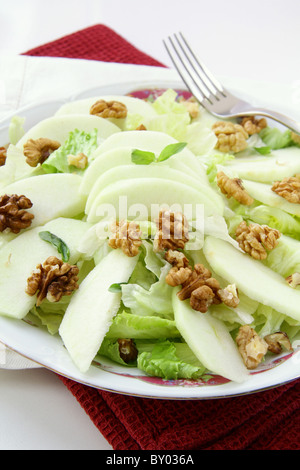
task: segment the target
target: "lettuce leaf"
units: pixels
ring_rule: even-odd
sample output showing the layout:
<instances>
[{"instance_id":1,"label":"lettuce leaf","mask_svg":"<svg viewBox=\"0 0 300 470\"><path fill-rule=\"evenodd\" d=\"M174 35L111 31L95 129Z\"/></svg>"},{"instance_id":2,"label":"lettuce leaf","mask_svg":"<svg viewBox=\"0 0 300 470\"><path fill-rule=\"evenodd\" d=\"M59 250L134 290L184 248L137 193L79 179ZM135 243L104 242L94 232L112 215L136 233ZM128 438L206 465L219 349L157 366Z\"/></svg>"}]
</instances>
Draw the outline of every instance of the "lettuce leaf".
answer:
<instances>
[{"instance_id":1,"label":"lettuce leaf","mask_svg":"<svg viewBox=\"0 0 300 470\"><path fill-rule=\"evenodd\" d=\"M52 303L45 299L42 304L38 307L33 307L30 312L28 318L32 323L36 324L40 324L47 328L48 332L52 335L56 335L57 334L66 309L70 301L70 297L62 297L61 301L56 303Z\"/></svg>"},{"instance_id":2,"label":"lettuce leaf","mask_svg":"<svg viewBox=\"0 0 300 470\"><path fill-rule=\"evenodd\" d=\"M174 320L165 319L158 316L146 316L136 315L124 310L118 313L114 318L109 330L106 335L106 338L110 339L119 338L144 339L149 339L153 340L157 339L174 338L180 338L180 334L177 328Z\"/></svg>"},{"instance_id":3,"label":"lettuce leaf","mask_svg":"<svg viewBox=\"0 0 300 470\"><path fill-rule=\"evenodd\" d=\"M291 130L282 131L276 128L265 127L259 134L259 136L267 147L269 147L274 150L288 147L291 145L295 145L291 137Z\"/></svg>"},{"instance_id":4,"label":"lettuce leaf","mask_svg":"<svg viewBox=\"0 0 300 470\"><path fill-rule=\"evenodd\" d=\"M162 342L158 342L153 345L146 344L146 345L137 343L138 354L137 365L139 369L151 376L154 376L169 380L184 379L196 379L201 377L205 372L205 368L196 358L186 343L175 343L167 340Z\"/></svg>"},{"instance_id":5,"label":"lettuce leaf","mask_svg":"<svg viewBox=\"0 0 300 470\"><path fill-rule=\"evenodd\" d=\"M270 226L270 227L278 230L285 235L300 240L300 221L299 217L289 214L281 209L257 203L256 205L249 207L239 205L234 209L236 216L240 215L245 219L256 223Z\"/></svg>"},{"instance_id":6,"label":"lettuce leaf","mask_svg":"<svg viewBox=\"0 0 300 470\"><path fill-rule=\"evenodd\" d=\"M78 155L79 153L83 153L88 157L89 161L92 159L92 153L98 146L97 136L98 132L96 128L92 133L88 133L76 129L68 134L69 136L65 143L52 153L42 165L45 172L50 173L57 173L55 172L67 173L73 172L81 173L85 170L80 170L73 166L68 164L68 155Z\"/></svg>"},{"instance_id":7,"label":"lettuce leaf","mask_svg":"<svg viewBox=\"0 0 300 470\"><path fill-rule=\"evenodd\" d=\"M145 258L146 250L142 244L141 248L141 252L139 258L137 262L134 270L128 282L130 284L135 284L145 289L149 290L151 287L158 279L154 273L148 269L145 262Z\"/></svg>"},{"instance_id":8,"label":"lettuce leaf","mask_svg":"<svg viewBox=\"0 0 300 470\"><path fill-rule=\"evenodd\" d=\"M190 118L187 112L180 114L176 114L170 112L170 113L156 116L149 121L147 129L150 131L162 132L167 134L179 141L186 141L186 129L190 122Z\"/></svg>"},{"instance_id":9,"label":"lettuce leaf","mask_svg":"<svg viewBox=\"0 0 300 470\"><path fill-rule=\"evenodd\" d=\"M117 341L118 340L113 340L106 338L105 337L98 352L98 355L103 356L104 356L121 365L129 367L136 366L136 361L130 362L128 363L124 361L120 355L119 345Z\"/></svg>"},{"instance_id":10,"label":"lettuce leaf","mask_svg":"<svg viewBox=\"0 0 300 470\"><path fill-rule=\"evenodd\" d=\"M172 89L168 89L158 97L155 100L152 105L156 112L160 115L169 114L169 113L176 114L188 114L186 107L181 103L177 99L177 92Z\"/></svg>"},{"instance_id":11,"label":"lettuce leaf","mask_svg":"<svg viewBox=\"0 0 300 470\"><path fill-rule=\"evenodd\" d=\"M138 284L130 284L122 285L122 301L125 306L130 309L133 314L140 315L149 315L151 316L156 314L168 318L173 318L172 295L173 288L166 283L165 279L170 269L170 265L166 264L161 271L161 275L158 281L152 284L149 290L146 289Z\"/></svg>"},{"instance_id":12,"label":"lettuce leaf","mask_svg":"<svg viewBox=\"0 0 300 470\"><path fill-rule=\"evenodd\" d=\"M191 120L190 116L185 106L181 103L177 101L177 95L176 90L168 89L151 104L157 113L157 117L151 118L147 125L147 130L163 132L171 136L179 141L185 141L186 131L188 125L190 124Z\"/></svg>"},{"instance_id":13,"label":"lettuce leaf","mask_svg":"<svg viewBox=\"0 0 300 470\"><path fill-rule=\"evenodd\" d=\"M224 154L220 153L215 153L215 154L207 156L201 159L201 160L205 164L208 178L210 183L214 183L216 178L216 176L219 170L217 165L224 165L228 162L235 159L235 156L231 154L225 153Z\"/></svg>"}]
</instances>

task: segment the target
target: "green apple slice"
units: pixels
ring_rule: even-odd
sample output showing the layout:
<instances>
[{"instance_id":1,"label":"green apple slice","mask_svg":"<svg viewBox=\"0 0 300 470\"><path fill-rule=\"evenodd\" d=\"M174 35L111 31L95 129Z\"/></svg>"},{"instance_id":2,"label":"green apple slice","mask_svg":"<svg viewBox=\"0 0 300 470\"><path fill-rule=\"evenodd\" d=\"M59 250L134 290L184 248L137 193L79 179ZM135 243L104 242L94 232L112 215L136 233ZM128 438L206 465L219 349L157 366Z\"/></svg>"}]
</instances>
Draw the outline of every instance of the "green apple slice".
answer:
<instances>
[{"instance_id":1,"label":"green apple slice","mask_svg":"<svg viewBox=\"0 0 300 470\"><path fill-rule=\"evenodd\" d=\"M107 95L89 98L83 99L66 103L57 111L56 116L59 116L73 114L78 114L89 115L91 107L97 100L112 101L117 101L123 103L126 107L129 115L137 115L142 117L146 126L148 119L158 116L151 104L145 101L131 96ZM123 119L109 118L107 120L113 123L122 129L124 128L126 122L126 118Z\"/></svg>"},{"instance_id":2,"label":"green apple slice","mask_svg":"<svg viewBox=\"0 0 300 470\"><path fill-rule=\"evenodd\" d=\"M93 155L94 160L90 165L85 172L80 190L84 194L89 194L91 188L99 177L106 171L118 165L127 165L132 164L131 155L133 149L137 149L152 152L157 156L168 145L178 142L170 136L161 132L149 131L124 131L108 138L100 145ZM185 148L179 153L174 155L164 162L161 162L160 165L182 170L186 173L197 178L202 181L207 182L207 176L204 168L193 153L189 149Z\"/></svg>"},{"instance_id":3,"label":"green apple slice","mask_svg":"<svg viewBox=\"0 0 300 470\"><path fill-rule=\"evenodd\" d=\"M200 362L210 371L237 383L244 382L250 376L242 360L242 358L234 341L224 323L211 315L209 311L204 314L192 309L188 300L182 301L177 297L178 288L175 288L172 297L175 321L177 328L188 345Z\"/></svg>"},{"instance_id":4,"label":"green apple slice","mask_svg":"<svg viewBox=\"0 0 300 470\"><path fill-rule=\"evenodd\" d=\"M31 227L42 225L55 218L62 217L74 217L84 212L86 198L79 193L79 189L81 182L81 177L75 174L55 173L57 174L50 174L34 176L19 180L5 187L0 194L13 195L11 194L24 195L30 199L33 205L28 211L34 214Z\"/></svg>"},{"instance_id":5,"label":"green apple slice","mask_svg":"<svg viewBox=\"0 0 300 470\"><path fill-rule=\"evenodd\" d=\"M71 131L78 129L87 133L94 131L94 128L98 130L99 143L110 136L115 133L119 133L120 129L114 124L102 118L95 116L84 116L79 114L79 115L54 116L46 119L40 122L30 129L19 141L16 146L17 148L22 149L24 145L29 139L48 138L57 141L62 144L66 141Z\"/></svg>"},{"instance_id":6,"label":"green apple slice","mask_svg":"<svg viewBox=\"0 0 300 470\"><path fill-rule=\"evenodd\" d=\"M78 249L79 242L90 226L86 223L78 220L65 218L60 218L50 222L42 227L38 227L20 234L20 235L5 245L0 251L0 314L14 318L21 319L25 317L29 311L35 304L36 300L36 296L30 297L25 291L27 284L27 280L36 266L44 262L50 255L62 259L56 248L39 237L39 232L44 231L49 231L64 241L67 245L70 251L70 256L69 263L76 264L80 256Z\"/></svg>"},{"instance_id":7,"label":"green apple slice","mask_svg":"<svg viewBox=\"0 0 300 470\"><path fill-rule=\"evenodd\" d=\"M288 201L284 198L275 193L272 189L272 185L247 180L243 179L243 185L246 190L250 196L254 199L260 202L269 206L281 209L293 215L300 216L300 204L292 203Z\"/></svg>"},{"instance_id":8,"label":"green apple slice","mask_svg":"<svg viewBox=\"0 0 300 470\"><path fill-rule=\"evenodd\" d=\"M291 147L289 148L272 151L272 155L262 158L258 157L255 159L246 161L243 159L236 159L225 166L225 172L227 167L236 174L239 178L264 183L272 183L281 180L286 177L294 176L295 174L300 173L300 149L295 147Z\"/></svg>"},{"instance_id":9,"label":"green apple slice","mask_svg":"<svg viewBox=\"0 0 300 470\"><path fill-rule=\"evenodd\" d=\"M65 346L74 362L81 372L87 372L102 343L104 337L108 331L114 317L119 309L121 301L121 294L110 292L109 288L112 284L126 282L128 281L136 264L138 256L133 258L128 257L120 250L113 250L105 257L101 261L87 276L81 283L79 288L74 294L67 309L60 327L59 332Z\"/></svg>"},{"instance_id":10,"label":"green apple slice","mask_svg":"<svg viewBox=\"0 0 300 470\"><path fill-rule=\"evenodd\" d=\"M111 184L125 179L150 178L157 178L170 179L187 185L197 190L201 183L196 178L171 168L154 163L150 165L121 165L107 171L99 177L93 186L89 194L86 206L86 213L88 213L94 201L102 190L106 187ZM207 191L211 191L210 186Z\"/></svg>"},{"instance_id":11,"label":"green apple slice","mask_svg":"<svg viewBox=\"0 0 300 470\"><path fill-rule=\"evenodd\" d=\"M172 210L180 211L186 214L189 209L190 213L190 220L194 220L201 215L199 212L201 207L206 216L216 214L223 215L224 205L222 198L212 189L205 185L199 184L199 188L195 189L185 184L175 181L157 178L141 178L137 179L126 179L109 185L97 195L87 216L87 221L91 223L95 223L107 216L115 218L124 217L123 212L122 201L126 200L126 209L128 209L128 218L134 218L139 217L135 220L148 220L149 217L156 218L162 205L166 205ZM112 210L108 215L107 210Z\"/></svg>"},{"instance_id":12,"label":"green apple slice","mask_svg":"<svg viewBox=\"0 0 300 470\"><path fill-rule=\"evenodd\" d=\"M231 244L225 241L208 236L205 241L203 250L206 258L212 269L220 276L231 284L235 284L244 294L250 298L270 307L279 312L285 314L300 322L300 291L292 288L288 285L284 278L259 261L254 259L249 255L238 250Z\"/></svg>"}]
</instances>

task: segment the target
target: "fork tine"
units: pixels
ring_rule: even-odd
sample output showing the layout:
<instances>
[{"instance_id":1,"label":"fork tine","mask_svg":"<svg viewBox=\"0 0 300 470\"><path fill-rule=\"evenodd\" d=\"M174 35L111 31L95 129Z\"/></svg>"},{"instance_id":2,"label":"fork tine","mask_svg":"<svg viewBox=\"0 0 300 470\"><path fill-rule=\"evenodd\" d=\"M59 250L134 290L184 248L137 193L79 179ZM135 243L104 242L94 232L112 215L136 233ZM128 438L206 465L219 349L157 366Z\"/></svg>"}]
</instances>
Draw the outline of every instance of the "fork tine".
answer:
<instances>
[{"instance_id":1,"label":"fork tine","mask_svg":"<svg viewBox=\"0 0 300 470\"><path fill-rule=\"evenodd\" d=\"M202 79L213 94L219 92L226 97L224 88L222 85L213 75L203 63L196 55L181 32L179 32L181 42L178 38L178 36L175 36L182 49L187 57L198 76Z\"/></svg>"},{"instance_id":2,"label":"fork tine","mask_svg":"<svg viewBox=\"0 0 300 470\"><path fill-rule=\"evenodd\" d=\"M165 40L164 44L174 65L186 86L192 93L203 105L205 100L208 100L211 105L210 93L206 86L201 83L193 77L193 74L190 69L187 65L175 44L171 37L168 37L171 46L170 48Z\"/></svg>"}]
</instances>

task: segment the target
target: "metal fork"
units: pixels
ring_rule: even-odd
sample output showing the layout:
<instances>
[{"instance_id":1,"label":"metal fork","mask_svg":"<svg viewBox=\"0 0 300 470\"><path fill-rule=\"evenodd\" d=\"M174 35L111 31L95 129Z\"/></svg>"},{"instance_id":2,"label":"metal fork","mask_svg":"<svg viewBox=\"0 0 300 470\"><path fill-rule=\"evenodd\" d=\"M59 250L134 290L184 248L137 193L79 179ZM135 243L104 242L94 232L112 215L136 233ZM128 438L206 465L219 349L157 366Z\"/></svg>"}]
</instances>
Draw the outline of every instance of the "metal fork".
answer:
<instances>
[{"instance_id":1,"label":"metal fork","mask_svg":"<svg viewBox=\"0 0 300 470\"><path fill-rule=\"evenodd\" d=\"M199 60L182 34L183 33L179 33L163 41L167 51L176 69L187 88L206 110L215 116L221 118L230 118L246 116L263 116L274 120L287 127L300 135L300 123L276 111L272 111L264 108L256 107L245 101L231 94L212 74L203 63Z\"/></svg>"}]
</instances>

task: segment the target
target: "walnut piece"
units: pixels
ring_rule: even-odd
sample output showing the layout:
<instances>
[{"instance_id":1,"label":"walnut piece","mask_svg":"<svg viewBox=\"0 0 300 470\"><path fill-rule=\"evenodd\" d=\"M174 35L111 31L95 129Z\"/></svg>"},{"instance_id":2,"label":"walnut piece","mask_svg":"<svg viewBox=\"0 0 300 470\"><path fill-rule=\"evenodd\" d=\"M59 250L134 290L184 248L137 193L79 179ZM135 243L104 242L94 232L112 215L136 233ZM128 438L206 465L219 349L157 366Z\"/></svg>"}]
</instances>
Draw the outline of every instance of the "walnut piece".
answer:
<instances>
[{"instance_id":1,"label":"walnut piece","mask_svg":"<svg viewBox=\"0 0 300 470\"><path fill-rule=\"evenodd\" d=\"M191 97L187 99L185 99L182 97L180 97L179 102L184 105L191 118L194 119L198 117L199 116L200 108L199 104L195 99L194 97Z\"/></svg>"},{"instance_id":2,"label":"walnut piece","mask_svg":"<svg viewBox=\"0 0 300 470\"><path fill-rule=\"evenodd\" d=\"M218 138L217 145L214 147L222 152L226 153L230 152L237 153L243 150L247 147L247 140L249 136L244 127L239 124L233 124L232 122L218 121L212 125L212 129L217 137Z\"/></svg>"},{"instance_id":3,"label":"walnut piece","mask_svg":"<svg viewBox=\"0 0 300 470\"><path fill-rule=\"evenodd\" d=\"M237 178L229 178L223 171L217 172L217 184L223 194L225 194L228 199L232 197L237 200L240 204L247 205L253 205L254 200L246 191L243 186L241 179Z\"/></svg>"},{"instance_id":4,"label":"walnut piece","mask_svg":"<svg viewBox=\"0 0 300 470\"><path fill-rule=\"evenodd\" d=\"M264 339L268 345L268 350L273 353L276 354L280 354L282 351L282 345L286 350L291 351L293 351L293 349L290 341L288 335L284 332L276 332L265 336Z\"/></svg>"},{"instance_id":5,"label":"walnut piece","mask_svg":"<svg viewBox=\"0 0 300 470\"><path fill-rule=\"evenodd\" d=\"M293 177L285 178L281 181L277 181L273 184L271 189L277 194L285 199L291 203L300 204L300 174Z\"/></svg>"},{"instance_id":6,"label":"walnut piece","mask_svg":"<svg viewBox=\"0 0 300 470\"><path fill-rule=\"evenodd\" d=\"M30 139L25 143L23 148L24 154L26 158L26 162L32 167L36 167L37 165L45 162L51 153L59 148L61 144L59 142L46 138L40 138L36 140Z\"/></svg>"},{"instance_id":7,"label":"walnut piece","mask_svg":"<svg viewBox=\"0 0 300 470\"><path fill-rule=\"evenodd\" d=\"M127 363L132 362L136 360L138 353L138 351L133 340L131 339L118 339L119 350L120 356L126 364Z\"/></svg>"},{"instance_id":8,"label":"walnut piece","mask_svg":"<svg viewBox=\"0 0 300 470\"><path fill-rule=\"evenodd\" d=\"M19 196L14 194L15 195L6 195L0 196L0 233L7 229L13 233L17 234L23 229L30 228L34 215L26 210L29 209L33 206L32 202L28 198L23 195Z\"/></svg>"},{"instance_id":9,"label":"walnut piece","mask_svg":"<svg viewBox=\"0 0 300 470\"><path fill-rule=\"evenodd\" d=\"M133 222L128 222L123 220L113 224L111 229L112 233L109 239L109 246L114 249L120 248L127 256L132 257L138 255L139 251L139 247L141 246L142 242L141 238L142 234L139 225Z\"/></svg>"},{"instance_id":10,"label":"walnut piece","mask_svg":"<svg viewBox=\"0 0 300 470\"><path fill-rule=\"evenodd\" d=\"M179 268L183 268L188 267L189 263L188 259L186 257L182 252L174 250L168 250L165 255L165 260L169 262L172 266Z\"/></svg>"},{"instance_id":11,"label":"walnut piece","mask_svg":"<svg viewBox=\"0 0 300 470\"><path fill-rule=\"evenodd\" d=\"M266 259L268 254L267 251L270 251L276 247L279 239L281 235L279 231L271 228L265 225L261 225L254 223L247 225L248 224L244 221L239 224L236 230L236 239L241 249L245 252L251 255L254 259L261 260Z\"/></svg>"},{"instance_id":12,"label":"walnut piece","mask_svg":"<svg viewBox=\"0 0 300 470\"><path fill-rule=\"evenodd\" d=\"M295 288L299 285L300 285L300 273L296 272L286 278L286 282L288 283L290 287Z\"/></svg>"},{"instance_id":13,"label":"walnut piece","mask_svg":"<svg viewBox=\"0 0 300 470\"><path fill-rule=\"evenodd\" d=\"M201 312L202 313L206 313L209 307L213 304L214 298L214 293L212 289L208 286L207 285L203 285L194 290L191 295L190 304L193 309Z\"/></svg>"},{"instance_id":14,"label":"walnut piece","mask_svg":"<svg viewBox=\"0 0 300 470\"><path fill-rule=\"evenodd\" d=\"M90 114L98 116L104 118L115 118L119 119L127 117L127 109L126 105L118 101L107 101L100 99L91 106L90 110Z\"/></svg>"},{"instance_id":15,"label":"walnut piece","mask_svg":"<svg viewBox=\"0 0 300 470\"><path fill-rule=\"evenodd\" d=\"M291 133L291 137L292 141L298 145L300 145L300 135L295 133L295 132L292 131Z\"/></svg>"},{"instance_id":16,"label":"walnut piece","mask_svg":"<svg viewBox=\"0 0 300 470\"><path fill-rule=\"evenodd\" d=\"M228 286L224 289L221 288L219 282L214 278L213 278L211 273L203 264L195 264L193 271L190 266L183 268L183 267L175 271L176 268L172 268L169 273L172 277L173 284L166 279L169 285L182 285L182 289L177 294L179 299L183 301L190 298L190 304L193 309L205 313L208 309L210 305L223 303L228 306L235 308L239 303L238 293L234 285ZM179 282L181 280L184 282Z\"/></svg>"},{"instance_id":17,"label":"walnut piece","mask_svg":"<svg viewBox=\"0 0 300 470\"><path fill-rule=\"evenodd\" d=\"M74 290L78 289L78 276L79 270L77 266L66 263L52 255L43 264L39 264L28 279L27 284L26 293L31 296L37 295L37 300L36 305L39 306L45 298L50 302L57 302L64 296L68 296L72 294Z\"/></svg>"},{"instance_id":18,"label":"walnut piece","mask_svg":"<svg viewBox=\"0 0 300 470\"><path fill-rule=\"evenodd\" d=\"M144 124L139 125L136 129L137 130L138 130L142 131L147 130L147 129Z\"/></svg>"},{"instance_id":19,"label":"walnut piece","mask_svg":"<svg viewBox=\"0 0 300 470\"><path fill-rule=\"evenodd\" d=\"M266 341L257 334L255 330L248 325L244 325L239 328L238 336L237 334L236 341L237 345L245 365L246 365L247 369L255 369L259 365L266 354L268 350L268 345Z\"/></svg>"},{"instance_id":20,"label":"walnut piece","mask_svg":"<svg viewBox=\"0 0 300 470\"><path fill-rule=\"evenodd\" d=\"M226 288L218 290L218 296L221 301L226 305L229 307L236 308L239 304L240 300L238 294L237 288L233 283L232 285L228 285Z\"/></svg>"},{"instance_id":21,"label":"walnut piece","mask_svg":"<svg viewBox=\"0 0 300 470\"><path fill-rule=\"evenodd\" d=\"M69 154L67 158L68 162L68 165L74 166L79 169L84 169L87 167L88 163L88 158L84 153L80 153L76 155Z\"/></svg>"},{"instance_id":22,"label":"walnut piece","mask_svg":"<svg viewBox=\"0 0 300 470\"><path fill-rule=\"evenodd\" d=\"M211 276L210 271L200 264L196 264L193 269L191 274L187 280L182 284L182 288L177 294L179 299L183 301L184 300L191 298L192 292L205 284L205 283Z\"/></svg>"},{"instance_id":23,"label":"walnut piece","mask_svg":"<svg viewBox=\"0 0 300 470\"><path fill-rule=\"evenodd\" d=\"M267 122L265 118L258 119L254 116L245 116L247 117L243 117L240 123L241 125L249 135L252 135L258 133L263 129L267 127Z\"/></svg>"},{"instance_id":24,"label":"walnut piece","mask_svg":"<svg viewBox=\"0 0 300 470\"><path fill-rule=\"evenodd\" d=\"M7 156L7 151L6 147L0 147L0 167L5 165Z\"/></svg>"},{"instance_id":25,"label":"walnut piece","mask_svg":"<svg viewBox=\"0 0 300 470\"><path fill-rule=\"evenodd\" d=\"M192 269L189 267L179 267L179 268L175 266L170 269L170 270L166 277L166 280L167 284L173 287L178 286L183 284L188 280L192 273Z\"/></svg>"},{"instance_id":26,"label":"walnut piece","mask_svg":"<svg viewBox=\"0 0 300 470\"><path fill-rule=\"evenodd\" d=\"M185 244L189 239L189 225L185 216L181 212L174 213L167 210L162 210L164 211L160 211L158 220L156 220L157 231L155 235L153 244L153 248L155 252L161 252L165 250L176 250L185 248Z\"/></svg>"}]
</instances>

